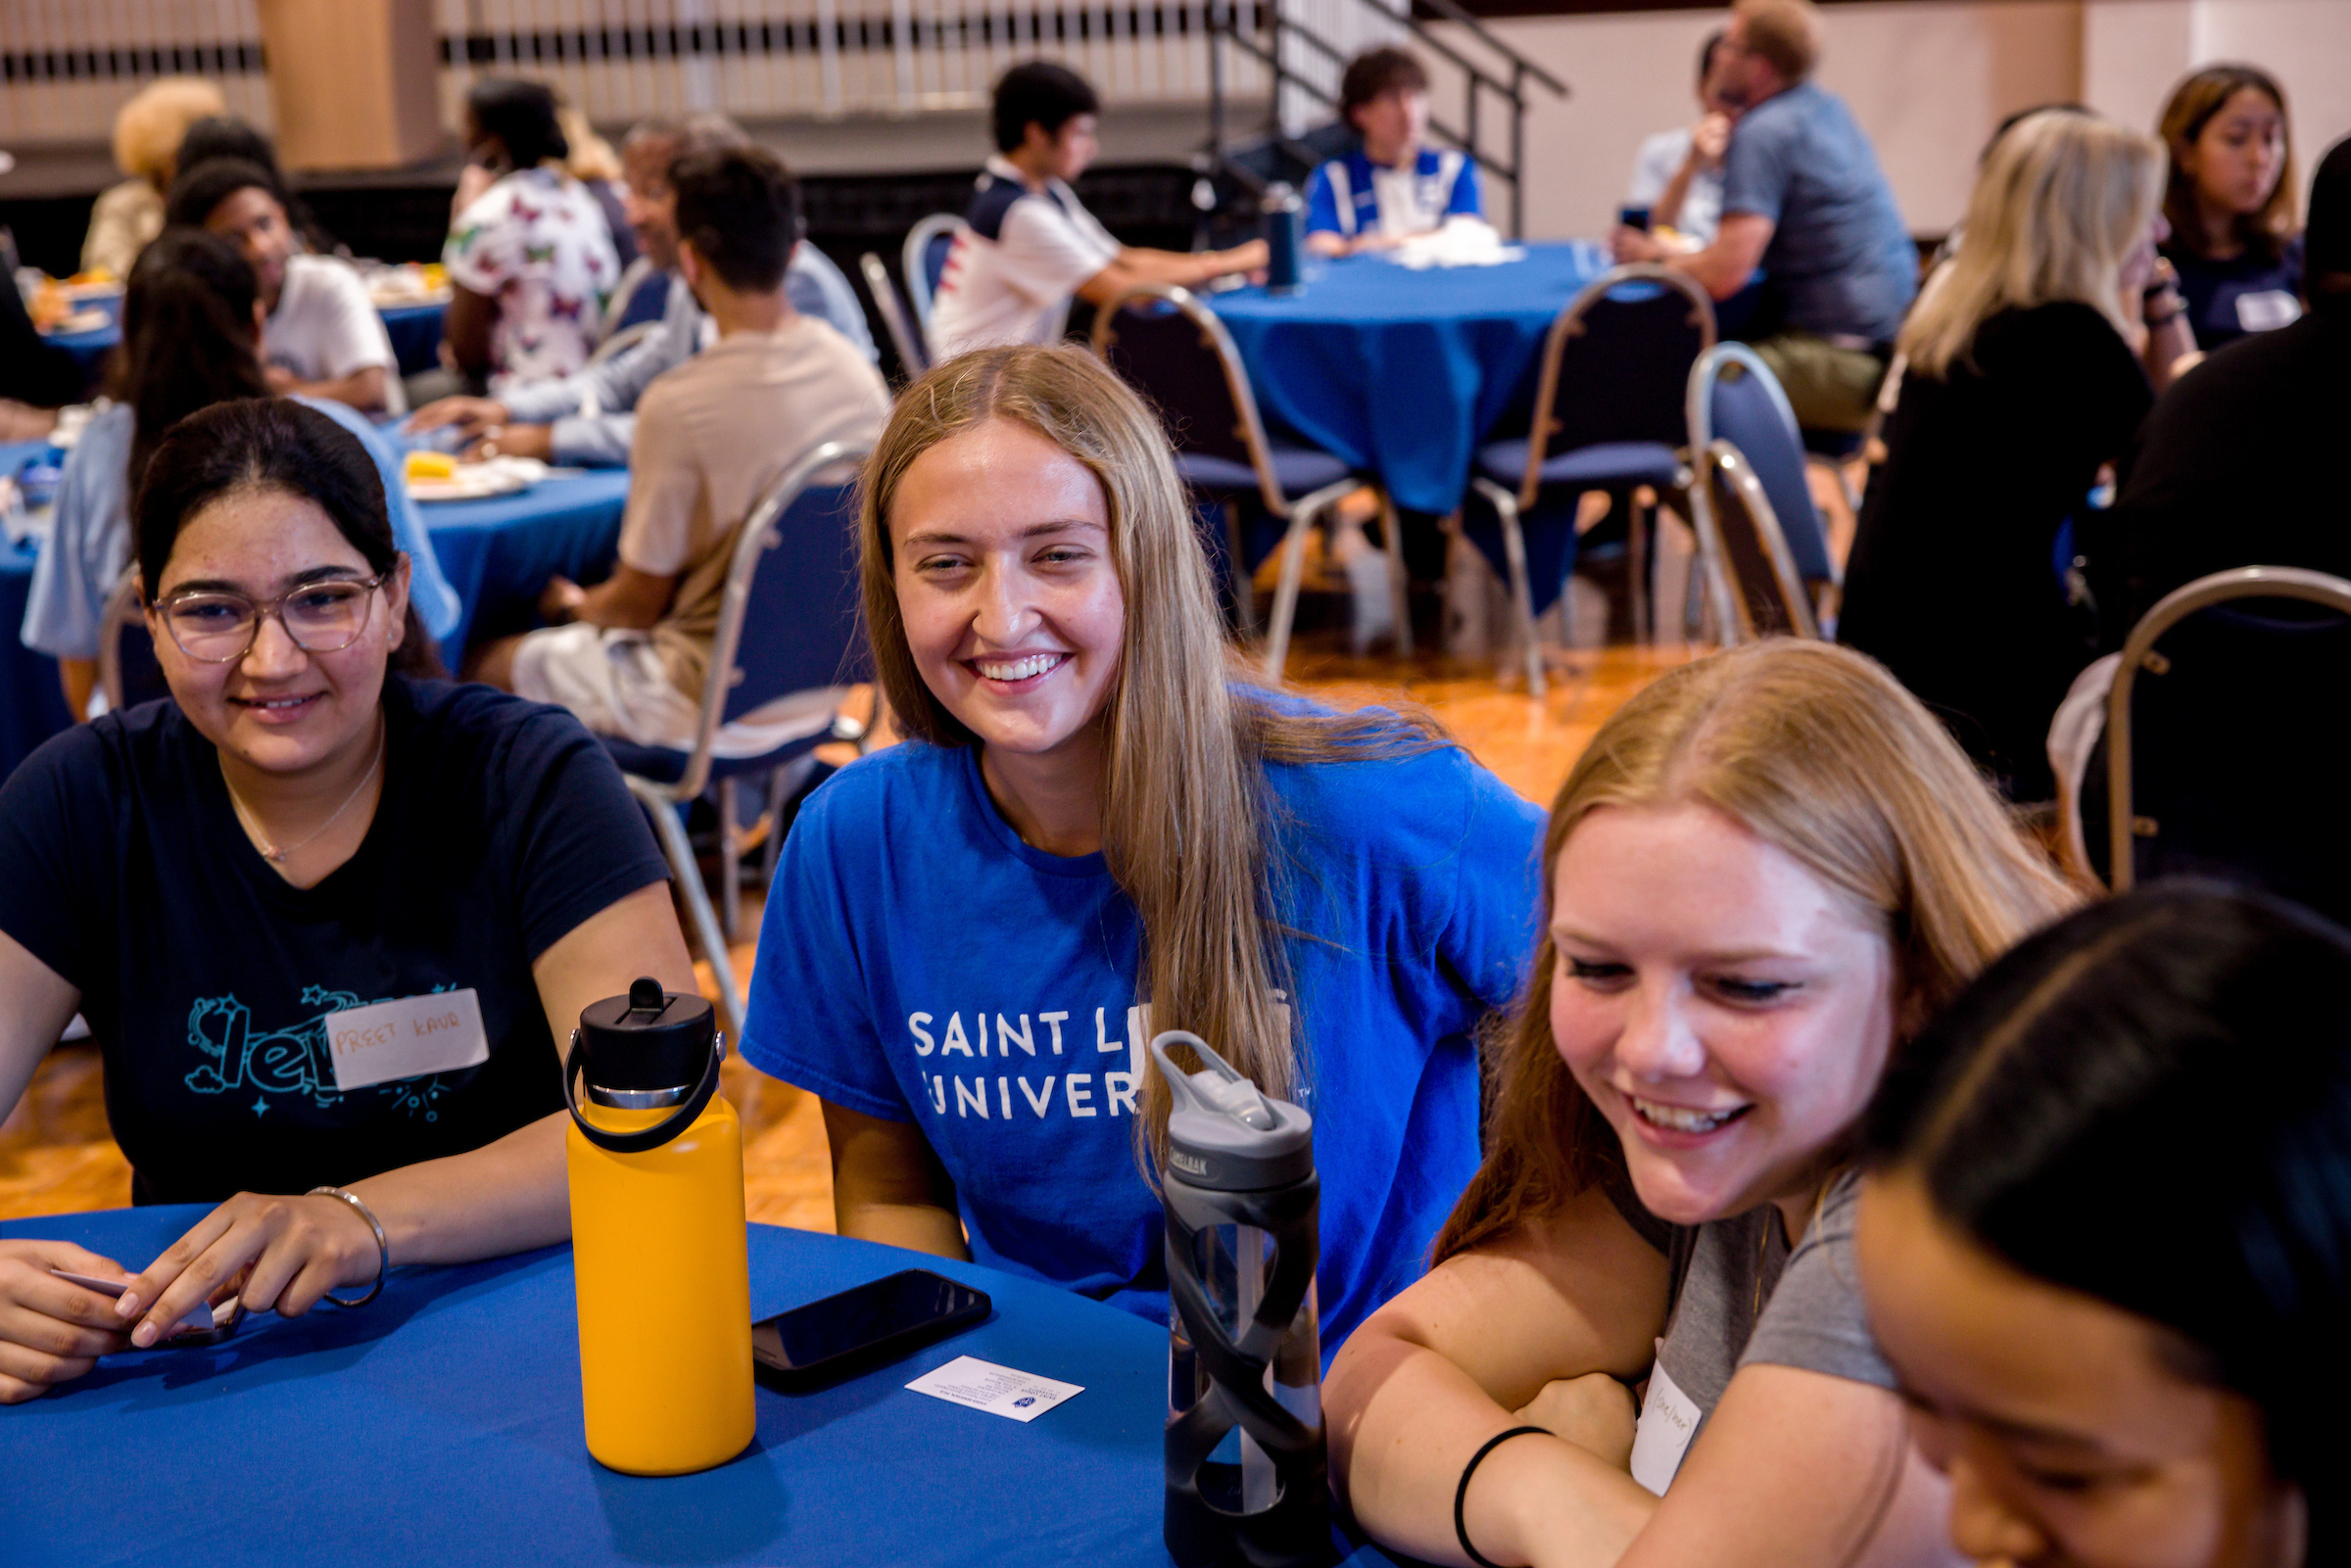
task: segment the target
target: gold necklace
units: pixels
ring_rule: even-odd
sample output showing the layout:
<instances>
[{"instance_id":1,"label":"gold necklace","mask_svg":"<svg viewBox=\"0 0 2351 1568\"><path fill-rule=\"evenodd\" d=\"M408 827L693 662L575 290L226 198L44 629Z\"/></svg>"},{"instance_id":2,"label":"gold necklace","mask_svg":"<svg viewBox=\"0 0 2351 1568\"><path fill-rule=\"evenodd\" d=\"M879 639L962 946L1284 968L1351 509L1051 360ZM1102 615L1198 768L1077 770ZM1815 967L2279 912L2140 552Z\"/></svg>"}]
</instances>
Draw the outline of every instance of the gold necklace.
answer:
<instances>
[{"instance_id":1,"label":"gold necklace","mask_svg":"<svg viewBox=\"0 0 2351 1568\"><path fill-rule=\"evenodd\" d=\"M254 839L261 854L273 865L282 865L286 858L312 843L334 825L372 782L383 758L386 736L379 718L378 740L368 768L355 788L318 828L294 844L281 847L272 842L263 828L257 813L241 798L223 766L222 779L236 815Z\"/></svg>"}]
</instances>

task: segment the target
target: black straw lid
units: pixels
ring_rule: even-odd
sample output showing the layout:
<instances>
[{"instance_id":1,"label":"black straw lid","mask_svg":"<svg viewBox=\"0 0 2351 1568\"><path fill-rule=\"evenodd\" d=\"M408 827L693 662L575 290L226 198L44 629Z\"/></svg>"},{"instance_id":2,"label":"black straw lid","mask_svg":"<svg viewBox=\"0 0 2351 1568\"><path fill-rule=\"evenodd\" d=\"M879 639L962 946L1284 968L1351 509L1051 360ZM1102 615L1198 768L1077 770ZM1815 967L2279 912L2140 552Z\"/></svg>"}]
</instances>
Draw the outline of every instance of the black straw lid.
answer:
<instances>
[{"instance_id":1,"label":"black straw lid","mask_svg":"<svg viewBox=\"0 0 2351 1568\"><path fill-rule=\"evenodd\" d=\"M584 1009L579 1020L586 1080L594 1088L626 1091L656 1091L696 1084L706 1070L715 1039L714 1016L710 1004L697 994L665 991L654 977L634 980L628 995L604 998Z\"/></svg>"}]
</instances>

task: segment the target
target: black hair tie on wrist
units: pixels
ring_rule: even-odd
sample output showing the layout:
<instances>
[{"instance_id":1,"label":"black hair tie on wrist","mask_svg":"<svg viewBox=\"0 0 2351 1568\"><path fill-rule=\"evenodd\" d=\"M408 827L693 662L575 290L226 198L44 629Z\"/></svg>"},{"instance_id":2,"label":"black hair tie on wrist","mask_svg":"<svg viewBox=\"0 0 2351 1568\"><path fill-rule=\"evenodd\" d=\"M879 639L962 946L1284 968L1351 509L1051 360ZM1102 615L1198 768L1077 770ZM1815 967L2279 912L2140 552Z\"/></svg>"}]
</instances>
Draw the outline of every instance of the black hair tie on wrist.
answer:
<instances>
[{"instance_id":1,"label":"black hair tie on wrist","mask_svg":"<svg viewBox=\"0 0 2351 1568\"><path fill-rule=\"evenodd\" d=\"M1503 1568L1480 1553L1470 1542L1465 1528L1465 1498L1472 1476L1487 1455L1502 1444L1515 1437L1531 1434L1552 1435L1548 1429L1532 1425L1524 1425L1509 1429L1489 1439L1473 1455L1464 1467L1458 1483L1454 1508L1457 1539L1464 1553L1477 1568Z\"/></svg>"}]
</instances>

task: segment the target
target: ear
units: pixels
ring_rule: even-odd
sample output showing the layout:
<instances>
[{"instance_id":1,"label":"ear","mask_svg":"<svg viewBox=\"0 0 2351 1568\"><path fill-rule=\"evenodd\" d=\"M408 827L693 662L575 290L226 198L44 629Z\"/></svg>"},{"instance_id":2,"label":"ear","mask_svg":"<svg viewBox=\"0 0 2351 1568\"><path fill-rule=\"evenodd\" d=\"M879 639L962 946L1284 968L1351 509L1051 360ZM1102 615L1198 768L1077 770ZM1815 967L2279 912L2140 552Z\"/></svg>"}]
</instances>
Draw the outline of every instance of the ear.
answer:
<instances>
[{"instance_id":1,"label":"ear","mask_svg":"<svg viewBox=\"0 0 2351 1568\"><path fill-rule=\"evenodd\" d=\"M677 241L678 268L680 274L691 290L699 282L703 264L696 251L692 241L681 236Z\"/></svg>"},{"instance_id":2,"label":"ear","mask_svg":"<svg viewBox=\"0 0 2351 1568\"><path fill-rule=\"evenodd\" d=\"M409 557L405 550L399 552L395 566L383 585L383 589L390 625L386 645L388 654L399 651L406 639L409 587L411 570Z\"/></svg>"},{"instance_id":3,"label":"ear","mask_svg":"<svg viewBox=\"0 0 2351 1568\"><path fill-rule=\"evenodd\" d=\"M266 309L258 297L254 303L252 315L253 335L258 349L264 337L267 315Z\"/></svg>"}]
</instances>

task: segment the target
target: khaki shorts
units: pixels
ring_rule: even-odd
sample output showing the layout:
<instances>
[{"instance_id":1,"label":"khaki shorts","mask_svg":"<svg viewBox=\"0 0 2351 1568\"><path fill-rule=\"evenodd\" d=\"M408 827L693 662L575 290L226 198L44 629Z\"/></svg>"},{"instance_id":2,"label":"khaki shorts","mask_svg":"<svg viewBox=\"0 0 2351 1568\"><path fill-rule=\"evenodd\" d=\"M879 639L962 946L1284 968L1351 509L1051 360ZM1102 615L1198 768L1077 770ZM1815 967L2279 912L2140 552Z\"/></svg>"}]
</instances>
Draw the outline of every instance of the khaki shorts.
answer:
<instances>
[{"instance_id":1,"label":"khaki shorts","mask_svg":"<svg viewBox=\"0 0 2351 1568\"><path fill-rule=\"evenodd\" d=\"M664 659L646 634L577 623L531 633L516 647L511 670L516 694L568 708L592 731L650 746L692 750L699 725L699 704L673 685ZM846 689L829 687L786 694L720 728L713 737L712 754L724 758L759 756L790 742L830 730Z\"/></svg>"},{"instance_id":2,"label":"khaki shorts","mask_svg":"<svg viewBox=\"0 0 2351 1568\"><path fill-rule=\"evenodd\" d=\"M1751 345L1782 384L1800 428L1858 434L1867 427L1886 369L1886 362L1866 350L1844 347L1808 333L1790 331L1778 333Z\"/></svg>"}]
</instances>

